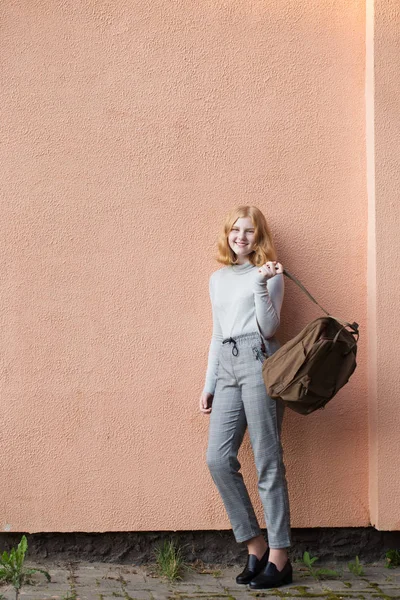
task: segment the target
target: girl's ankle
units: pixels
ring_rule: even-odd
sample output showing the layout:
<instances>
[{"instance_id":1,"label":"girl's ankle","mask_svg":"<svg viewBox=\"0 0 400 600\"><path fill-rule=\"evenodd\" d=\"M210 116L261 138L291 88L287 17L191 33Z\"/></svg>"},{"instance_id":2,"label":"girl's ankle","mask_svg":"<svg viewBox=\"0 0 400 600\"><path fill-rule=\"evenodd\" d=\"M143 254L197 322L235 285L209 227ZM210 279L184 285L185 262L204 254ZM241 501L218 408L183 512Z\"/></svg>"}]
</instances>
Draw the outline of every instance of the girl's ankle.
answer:
<instances>
[{"instance_id":1,"label":"girl's ankle","mask_svg":"<svg viewBox=\"0 0 400 600\"><path fill-rule=\"evenodd\" d=\"M248 548L248 554L253 554L257 556L258 560L260 560L265 554L268 549L268 545L267 544L263 545L259 545Z\"/></svg>"}]
</instances>

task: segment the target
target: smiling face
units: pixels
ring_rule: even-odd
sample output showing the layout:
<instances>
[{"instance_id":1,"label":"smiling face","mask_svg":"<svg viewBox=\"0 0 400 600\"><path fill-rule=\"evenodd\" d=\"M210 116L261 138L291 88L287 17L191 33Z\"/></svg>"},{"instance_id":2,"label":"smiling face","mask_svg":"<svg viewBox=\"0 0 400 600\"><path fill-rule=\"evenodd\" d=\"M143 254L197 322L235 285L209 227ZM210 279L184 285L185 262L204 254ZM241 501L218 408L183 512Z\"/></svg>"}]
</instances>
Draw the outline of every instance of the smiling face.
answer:
<instances>
[{"instance_id":1,"label":"smiling face","mask_svg":"<svg viewBox=\"0 0 400 600\"><path fill-rule=\"evenodd\" d=\"M248 255L254 250L255 234L255 228L250 217L240 217L234 223L228 236L228 242L230 247L236 255L238 264L242 264L248 261Z\"/></svg>"}]
</instances>

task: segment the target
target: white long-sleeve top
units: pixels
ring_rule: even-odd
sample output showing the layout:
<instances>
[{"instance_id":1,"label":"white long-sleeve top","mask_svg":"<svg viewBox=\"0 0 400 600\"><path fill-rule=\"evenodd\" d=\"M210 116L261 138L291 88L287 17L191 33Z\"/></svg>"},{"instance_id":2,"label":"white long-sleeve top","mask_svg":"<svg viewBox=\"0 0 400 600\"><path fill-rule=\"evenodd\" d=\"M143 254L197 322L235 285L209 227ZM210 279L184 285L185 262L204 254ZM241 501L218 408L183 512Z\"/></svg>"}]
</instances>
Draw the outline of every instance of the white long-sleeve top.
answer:
<instances>
[{"instance_id":1,"label":"white long-sleeve top","mask_svg":"<svg viewBox=\"0 0 400 600\"><path fill-rule=\"evenodd\" d=\"M218 357L222 341L226 338L253 332L260 331L265 339L272 337L278 329L280 322L280 314L284 293L284 274L278 274L267 280L261 282L257 279L258 267L247 262L240 265L232 265L224 267L212 273L209 282L209 289L212 308L213 324L212 336L209 351L205 383L203 391L214 394L217 379Z\"/></svg>"}]
</instances>

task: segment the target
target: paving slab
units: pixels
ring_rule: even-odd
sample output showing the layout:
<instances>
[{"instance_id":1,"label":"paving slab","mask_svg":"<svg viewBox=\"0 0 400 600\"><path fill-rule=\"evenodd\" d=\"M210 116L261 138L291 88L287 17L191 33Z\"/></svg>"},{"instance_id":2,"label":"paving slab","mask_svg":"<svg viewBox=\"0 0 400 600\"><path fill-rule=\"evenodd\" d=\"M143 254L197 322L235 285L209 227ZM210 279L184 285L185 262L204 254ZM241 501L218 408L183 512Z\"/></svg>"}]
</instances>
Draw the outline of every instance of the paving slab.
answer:
<instances>
[{"instance_id":1,"label":"paving slab","mask_svg":"<svg viewBox=\"0 0 400 600\"><path fill-rule=\"evenodd\" d=\"M208 565L197 563L187 566L183 573L182 579L171 582L157 574L156 565L150 564L144 566L97 562L51 562L47 560L40 563L27 561L26 567L42 568L48 571L52 577L49 583L42 574L38 573L32 577L32 585L24 585L20 594L21 600L114 600L118 598L125 600L216 600L220 599L233 600L250 600L255 598L284 599L300 598L304 600L311 598L326 600L400 600L400 569L387 569L383 563L363 564L364 574L358 577L349 571L347 563L339 562L324 564L320 566L338 571L338 577L319 580L311 576L302 563L294 563L293 583L276 589L266 590L252 590L247 586L236 585L235 577L243 568L242 564L231 566L218 564ZM2 585L0 589L0 600L15 600L15 592L11 587Z\"/></svg>"}]
</instances>

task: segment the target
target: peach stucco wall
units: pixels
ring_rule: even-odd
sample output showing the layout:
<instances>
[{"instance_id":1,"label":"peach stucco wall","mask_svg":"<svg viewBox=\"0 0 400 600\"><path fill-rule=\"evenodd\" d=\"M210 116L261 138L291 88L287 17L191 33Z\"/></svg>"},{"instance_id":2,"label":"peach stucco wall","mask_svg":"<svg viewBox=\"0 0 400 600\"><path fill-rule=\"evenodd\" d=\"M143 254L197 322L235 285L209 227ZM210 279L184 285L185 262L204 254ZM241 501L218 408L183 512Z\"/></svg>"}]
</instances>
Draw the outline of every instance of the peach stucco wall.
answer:
<instances>
[{"instance_id":1,"label":"peach stucco wall","mask_svg":"<svg viewBox=\"0 0 400 600\"><path fill-rule=\"evenodd\" d=\"M368 329L369 348L368 352L370 439L370 476L369 480L371 521L379 530L400 530L400 460L398 455L400 424L399 398L400 394L399 361L400 352L399 331L399 319L400 291L398 273L400 258L400 206L399 201L400 173L400 84L398 75L400 67L400 6L398 0L376 0L367 4L367 80L366 93L369 129L368 136L368 192L369 200L368 283Z\"/></svg>"},{"instance_id":2,"label":"peach stucco wall","mask_svg":"<svg viewBox=\"0 0 400 600\"><path fill-rule=\"evenodd\" d=\"M360 323L359 365L350 382L327 408L308 417L287 413L283 433L293 527L369 525L367 374L367 199L365 130L365 1L331 0L309 2L245 0L121 2L95 1L3 0L1 7L2 190L1 257L0 431L2 435L0 505L2 531L71 531L229 529L230 525L205 463L208 418L198 412L198 399L203 385L212 323L207 280L217 265L213 259L217 233L227 209L238 203L256 203L270 219L281 262L297 275L331 314ZM280 337L284 342L320 312L291 282L287 282ZM264 524L248 435L238 455L260 520Z\"/></svg>"}]
</instances>

